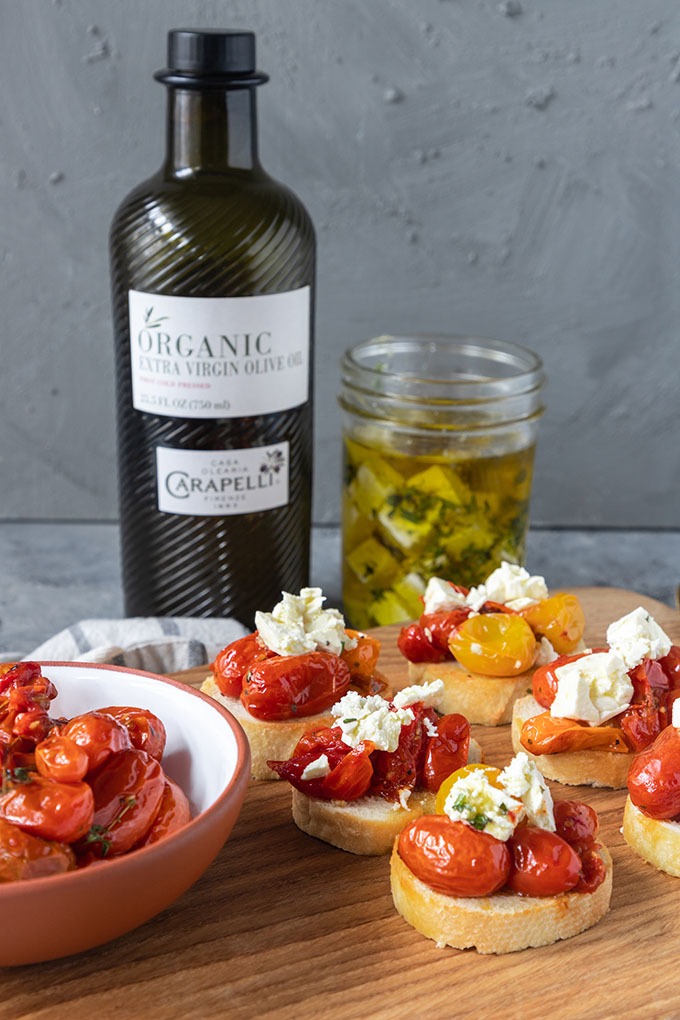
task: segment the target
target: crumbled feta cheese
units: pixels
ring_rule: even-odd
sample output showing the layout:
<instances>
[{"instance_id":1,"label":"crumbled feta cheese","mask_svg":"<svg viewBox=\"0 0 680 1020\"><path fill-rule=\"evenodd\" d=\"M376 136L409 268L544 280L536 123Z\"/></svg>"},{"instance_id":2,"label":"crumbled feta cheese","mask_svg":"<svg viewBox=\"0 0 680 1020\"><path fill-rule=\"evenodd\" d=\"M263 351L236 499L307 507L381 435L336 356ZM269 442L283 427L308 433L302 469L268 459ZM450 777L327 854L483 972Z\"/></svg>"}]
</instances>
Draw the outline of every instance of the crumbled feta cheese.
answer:
<instances>
[{"instance_id":1,"label":"crumbled feta cheese","mask_svg":"<svg viewBox=\"0 0 680 1020\"><path fill-rule=\"evenodd\" d=\"M439 679L438 679L419 685L408 686L395 694L393 700L393 705L397 708L406 708L416 703L420 702L427 707L432 707L436 708L440 702L444 689L444 685L443 681Z\"/></svg>"},{"instance_id":2,"label":"crumbled feta cheese","mask_svg":"<svg viewBox=\"0 0 680 1020\"><path fill-rule=\"evenodd\" d=\"M426 734L430 737L436 737L438 734L438 730L436 725L425 715L423 718L423 723Z\"/></svg>"},{"instance_id":3,"label":"crumbled feta cheese","mask_svg":"<svg viewBox=\"0 0 680 1020\"><path fill-rule=\"evenodd\" d=\"M431 577L428 581L425 591L424 600L424 613L429 614L439 612L448 611L466 606L466 596L459 592L447 581L438 577Z\"/></svg>"},{"instance_id":4,"label":"crumbled feta cheese","mask_svg":"<svg viewBox=\"0 0 680 1020\"><path fill-rule=\"evenodd\" d=\"M516 826L526 813L526 809L522 801L514 797L507 791L491 784L484 770L473 770L453 783L444 802L443 811L453 821L461 821L500 840L505 841L512 835Z\"/></svg>"},{"instance_id":5,"label":"crumbled feta cheese","mask_svg":"<svg viewBox=\"0 0 680 1020\"><path fill-rule=\"evenodd\" d=\"M680 698L676 698L673 702L672 709L672 725L676 728L680 728Z\"/></svg>"},{"instance_id":6,"label":"crumbled feta cheese","mask_svg":"<svg viewBox=\"0 0 680 1020\"><path fill-rule=\"evenodd\" d=\"M398 799L400 806L404 809L408 809L408 802L410 798L412 792L410 788L401 788L398 792Z\"/></svg>"},{"instance_id":7,"label":"crumbled feta cheese","mask_svg":"<svg viewBox=\"0 0 680 1020\"><path fill-rule=\"evenodd\" d=\"M580 720L593 725L599 725L614 717L628 707L633 695L633 686L627 673L626 665L620 657L613 652L590 654L556 668L557 692L550 709L551 716Z\"/></svg>"},{"instance_id":8,"label":"crumbled feta cheese","mask_svg":"<svg viewBox=\"0 0 680 1020\"><path fill-rule=\"evenodd\" d=\"M552 644L547 638L543 636L538 643L534 665L538 667L553 661L559 657Z\"/></svg>"},{"instance_id":9,"label":"crumbled feta cheese","mask_svg":"<svg viewBox=\"0 0 680 1020\"><path fill-rule=\"evenodd\" d=\"M476 587L471 588L466 598L466 602L469 608L475 612L479 612L489 597L485 585L483 584Z\"/></svg>"},{"instance_id":10,"label":"crumbled feta cheese","mask_svg":"<svg viewBox=\"0 0 680 1020\"><path fill-rule=\"evenodd\" d=\"M552 796L541 773L525 752L519 752L501 773L499 779L505 790L514 797L522 801L526 809L526 818L529 823L540 828L555 832L555 825Z\"/></svg>"},{"instance_id":11,"label":"crumbled feta cheese","mask_svg":"<svg viewBox=\"0 0 680 1020\"><path fill-rule=\"evenodd\" d=\"M534 601L539 601L548 597L548 590L543 576L531 575L523 567L504 561L486 580L485 584L487 599L505 604L518 599L528 599Z\"/></svg>"},{"instance_id":12,"label":"crumbled feta cheese","mask_svg":"<svg viewBox=\"0 0 680 1020\"><path fill-rule=\"evenodd\" d=\"M467 607L474 612L479 612L487 600L505 604L517 611L548 597L548 590L543 576L531 575L523 568L503 560L500 567L493 571L484 583L470 589L466 597L458 592L446 581L437 577L430 578L425 591L424 604L425 614Z\"/></svg>"},{"instance_id":13,"label":"crumbled feta cheese","mask_svg":"<svg viewBox=\"0 0 680 1020\"><path fill-rule=\"evenodd\" d=\"M329 759L326 754L322 754L317 758L308 764L301 774L301 779L307 780L323 778L331 772Z\"/></svg>"},{"instance_id":14,"label":"crumbled feta cheese","mask_svg":"<svg viewBox=\"0 0 680 1020\"><path fill-rule=\"evenodd\" d=\"M535 605L538 600L536 599L523 597L508 600L505 604L507 607L517 612L530 606Z\"/></svg>"},{"instance_id":15,"label":"crumbled feta cheese","mask_svg":"<svg viewBox=\"0 0 680 1020\"><path fill-rule=\"evenodd\" d=\"M282 593L282 600L276 605L271 613L255 612L255 625L261 639L269 649L280 655L297 655L318 650L329 651L339 656L343 650L356 647L356 641L346 635L344 619L337 609L322 609L324 598L321 588L303 588L297 596L286 592Z\"/></svg>"},{"instance_id":16,"label":"crumbled feta cheese","mask_svg":"<svg viewBox=\"0 0 680 1020\"><path fill-rule=\"evenodd\" d=\"M336 724L342 731L342 740L350 746L355 747L363 740L371 740L378 750L395 751L398 745L402 726L413 721L414 715L410 708L391 709L389 702L377 695L363 696L354 691L350 691L332 707L331 712L336 718Z\"/></svg>"},{"instance_id":17,"label":"crumbled feta cheese","mask_svg":"<svg viewBox=\"0 0 680 1020\"><path fill-rule=\"evenodd\" d=\"M608 645L624 662L628 670L632 669L646 659L658 659L667 655L671 647L671 640L648 612L641 607L638 608L608 626L606 638Z\"/></svg>"}]
</instances>

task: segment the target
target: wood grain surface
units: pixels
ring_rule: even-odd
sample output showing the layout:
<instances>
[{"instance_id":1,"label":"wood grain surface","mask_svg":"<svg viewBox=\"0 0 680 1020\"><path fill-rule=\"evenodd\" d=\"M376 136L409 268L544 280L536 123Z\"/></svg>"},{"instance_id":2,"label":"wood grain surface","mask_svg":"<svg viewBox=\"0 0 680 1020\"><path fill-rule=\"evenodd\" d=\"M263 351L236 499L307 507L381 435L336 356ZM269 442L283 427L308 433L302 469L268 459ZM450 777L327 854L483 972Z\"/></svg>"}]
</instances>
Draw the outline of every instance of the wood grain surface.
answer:
<instances>
[{"instance_id":1,"label":"wood grain surface","mask_svg":"<svg viewBox=\"0 0 680 1020\"><path fill-rule=\"evenodd\" d=\"M675 974L680 948L678 913L680 881L652 870L627 848L620 833L624 792L552 786L555 797L578 796L591 802L600 815L602 836L614 858L614 888L610 913L593 929L556 945L498 957L440 948L414 931L396 914L390 897L388 858L361 858L337 850L301 833L290 820L290 789L283 783L253 782L233 835L203 878L167 911L138 930L106 946L72 958L29 967L5 969L0 975L0 1017L10 1020L57 1018L228 1018L232 1020L326 1020L477 1018L532 1020L540 1018L679 1018L680 994ZM642 603L676 642L680 644L680 614L669 607L630 592L611 589L579 589L588 617L586 640L602 644L607 623ZM489 762L503 766L512 755L508 728L473 728ZM397 627L378 630L383 640L382 665L397 688L407 676L394 642ZM197 684L203 680L203 669L178 674L180 679Z\"/></svg>"}]
</instances>

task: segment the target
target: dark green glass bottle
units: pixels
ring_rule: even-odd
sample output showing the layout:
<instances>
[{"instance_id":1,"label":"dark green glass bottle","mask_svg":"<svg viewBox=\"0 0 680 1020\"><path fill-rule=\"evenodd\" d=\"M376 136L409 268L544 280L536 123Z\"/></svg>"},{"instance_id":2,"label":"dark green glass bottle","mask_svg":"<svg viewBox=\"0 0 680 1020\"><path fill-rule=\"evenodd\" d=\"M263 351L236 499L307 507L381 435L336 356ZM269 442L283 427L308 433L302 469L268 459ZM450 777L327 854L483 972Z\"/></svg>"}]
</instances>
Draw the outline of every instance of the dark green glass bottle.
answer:
<instances>
[{"instance_id":1,"label":"dark green glass bottle","mask_svg":"<svg viewBox=\"0 0 680 1020\"><path fill-rule=\"evenodd\" d=\"M127 196L113 219L110 242L116 352L120 513L125 610L128 615L234 616L251 627L256 609L270 610L284 590L296 592L308 583L311 515L312 433L311 381L313 341L315 242L311 220L297 196L263 172L257 156L256 88L268 78L255 70L255 37L249 32L173 30L168 35L168 68L155 74L168 88L167 156L161 170Z\"/></svg>"}]
</instances>

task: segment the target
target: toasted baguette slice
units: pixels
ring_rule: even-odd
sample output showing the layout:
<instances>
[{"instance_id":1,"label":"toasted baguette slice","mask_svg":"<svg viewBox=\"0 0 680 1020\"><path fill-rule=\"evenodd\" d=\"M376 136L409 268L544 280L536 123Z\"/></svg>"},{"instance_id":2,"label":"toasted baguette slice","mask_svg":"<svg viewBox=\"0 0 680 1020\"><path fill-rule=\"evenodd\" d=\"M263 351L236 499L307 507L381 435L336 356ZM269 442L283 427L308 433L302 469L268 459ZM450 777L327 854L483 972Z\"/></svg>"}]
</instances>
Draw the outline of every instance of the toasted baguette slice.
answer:
<instances>
[{"instance_id":1,"label":"toasted baguette slice","mask_svg":"<svg viewBox=\"0 0 680 1020\"><path fill-rule=\"evenodd\" d=\"M520 743L520 736L523 724L527 719L546 711L531 695L516 701L513 713L511 732L513 749L516 753L524 750L546 778L567 785L587 785L617 789L625 788L628 772L632 758L631 753L602 750L588 750L537 755L533 755Z\"/></svg>"},{"instance_id":2,"label":"toasted baguette slice","mask_svg":"<svg viewBox=\"0 0 680 1020\"><path fill-rule=\"evenodd\" d=\"M414 875L399 856L395 839L390 863L392 897L397 910L408 923L423 935L435 941L438 947L451 946L458 949L476 948L481 954L500 954L551 944L561 939L569 938L595 925L608 911L612 887L612 859L606 848L600 847L599 853L606 867L606 880L592 893L571 892L551 897L528 897L502 891L489 897L452 897L434 891Z\"/></svg>"},{"instance_id":3,"label":"toasted baguette slice","mask_svg":"<svg viewBox=\"0 0 680 1020\"><path fill-rule=\"evenodd\" d=\"M456 662L432 663L408 663L408 674L410 683L419 684L438 679L443 681L445 690L438 708L443 714L459 713L465 716L471 724L494 726L506 724L511 721L513 705L517 699L531 692L533 669L513 677L493 677L469 672Z\"/></svg>"},{"instance_id":4,"label":"toasted baguette slice","mask_svg":"<svg viewBox=\"0 0 680 1020\"><path fill-rule=\"evenodd\" d=\"M360 855L380 855L389 853L395 837L409 822L422 815L434 812L436 794L428 791L416 791L411 794L405 807L378 796L366 796L350 802L340 801L330 801L313 798L293 788L292 793L292 812L295 823L303 831L341 849ZM471 738L468 757L468 762L482 762L482 750L478 742Z\"/></svg>"},{"instance_id":5,"label":"toasted baguette slice","mask_svg":"<svg viewBox=\"0 0 680 1020\"><path fill-rule=\"evenodd\" d=\"M217 701L235 716L245 732L249 742L251 753L251 775L253 779L272 780L280 780L279 776L266 765L268 760L285 760L291 757L296 744L307 730L316 727L333 725L335 721L330 712L301 717L293 720L273 721L260 720L251 715L243 706L239 699L222 694L216 684L211 673L201 686L200 690Z\"/></svg>"},{"instance_id":6,"label":"toasted baguette slice","mask_svg":"<svg viewBox=\"0 0 680 1020\"><path fill-rule=\"evenodd\" d=\"M653 819L642 812L628 797L625 804L622 830L625 841L639 856L659 870L676 877L680 877L680 822Z\"/></svg>"}]
</instances>

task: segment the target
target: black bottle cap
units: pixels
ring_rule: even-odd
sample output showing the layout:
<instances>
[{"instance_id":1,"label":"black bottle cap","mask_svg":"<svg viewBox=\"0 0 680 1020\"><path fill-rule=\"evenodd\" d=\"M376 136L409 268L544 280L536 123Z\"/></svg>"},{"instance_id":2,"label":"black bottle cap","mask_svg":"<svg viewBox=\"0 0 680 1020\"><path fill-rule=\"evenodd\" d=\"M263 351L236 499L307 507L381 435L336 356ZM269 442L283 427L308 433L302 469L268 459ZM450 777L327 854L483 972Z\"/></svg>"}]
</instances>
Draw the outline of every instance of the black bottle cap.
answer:
<instances>
[{"instance_id":1,"label":"black bottle cap","mask_svg":"<svg viewBox=\"0 0 680 1020\"><path fill-rule=\"evenodd\" d=\"M255 34L250 31L202 29L174 29L168 32L168 67L154 75L156 79L168 84L182 85L190 87L204 87L208 85L247 85L258 84L268 80L267 76L256 70L255 53Z\"/></svg>"}]
</instances>

